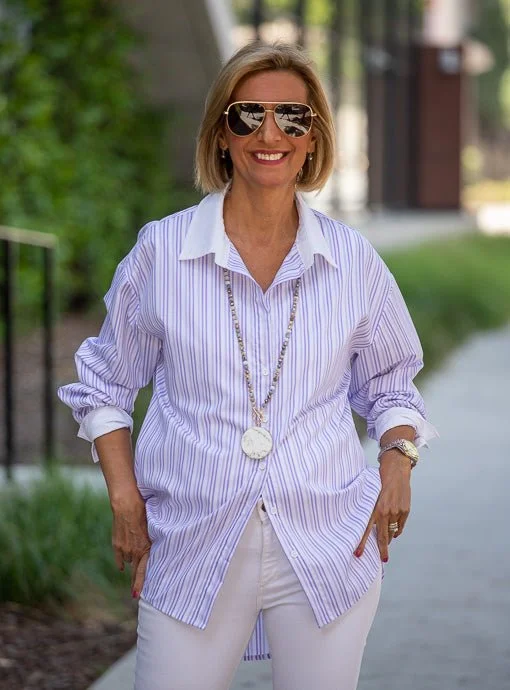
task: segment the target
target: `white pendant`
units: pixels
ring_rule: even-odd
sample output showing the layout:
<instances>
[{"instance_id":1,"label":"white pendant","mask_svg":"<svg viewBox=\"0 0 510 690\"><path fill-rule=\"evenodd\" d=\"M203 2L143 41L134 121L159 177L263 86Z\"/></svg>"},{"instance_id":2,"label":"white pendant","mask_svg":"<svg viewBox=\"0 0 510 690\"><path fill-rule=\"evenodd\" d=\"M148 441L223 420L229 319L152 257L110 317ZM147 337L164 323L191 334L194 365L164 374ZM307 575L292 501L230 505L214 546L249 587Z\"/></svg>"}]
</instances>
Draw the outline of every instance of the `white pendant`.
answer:
<instances>
[{"instance_id":1,"label":"white pendant","mask_svg":"<svg viewBox=\"0 0 510 690\"><path fill-rule=\"evenodd\" d=\"M272 449L273 445L272 437L269 431L261 427L250 427L244 432L241 442L243 452L250 458L258 460L267 456Z\"/></svg>"}]
</instances>

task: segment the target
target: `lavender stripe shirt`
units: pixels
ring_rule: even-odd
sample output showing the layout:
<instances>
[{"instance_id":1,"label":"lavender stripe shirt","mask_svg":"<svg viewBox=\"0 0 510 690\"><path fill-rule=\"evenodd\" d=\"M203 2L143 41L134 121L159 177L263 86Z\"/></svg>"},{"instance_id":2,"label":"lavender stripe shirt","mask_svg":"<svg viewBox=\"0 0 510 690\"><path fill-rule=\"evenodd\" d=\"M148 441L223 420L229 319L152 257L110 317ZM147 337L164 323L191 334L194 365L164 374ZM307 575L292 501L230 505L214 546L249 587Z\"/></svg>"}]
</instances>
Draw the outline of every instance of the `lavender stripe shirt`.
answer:
<instances>
[{"instance_id":1,"label":"lavender stripe shirt","mask_svg":"<svg viewBox=\"0 0 510 690\"><path fill-rule=\"evenodd\" d=\"M152 546L142 595L153 607L186 623L205 629L231 557L259 497L263 497L273 527L306 593L319 627L342 615L367 591L381 567L374 529L361 560L352 555L367 525L381 487L378 468L368 465L352 420L351 407L367 419L369 436L378 440L387 429L404 423L415 427L419 446L437 434L426 420L423 401L411 380L422 367L422 348L395 280L371 245L359 233L309 208L301 196L297 196L300 223L297 238L268 290L264 294L223 230L223 193L209 195L197 206L144 226L132 251L120 262L105 300L108 312L99 336L86 339L75 355L79 382L61 387L58 392L80 425L79 436L90 441L111 430L132 426L131 416L137 391L153 379L153 395L135 448L135 475L145 502ZM303 277L297 312L278 385L268 408L268 427L274 439L273 451L261 462L246 457L241 450L241 436L253 420L223 279L223 266L231 270L232 286L258 404L266 397L288 322L296 278ZM260 615L244 659L262 659L271 656Z\"/></svg>"}]
</instances>

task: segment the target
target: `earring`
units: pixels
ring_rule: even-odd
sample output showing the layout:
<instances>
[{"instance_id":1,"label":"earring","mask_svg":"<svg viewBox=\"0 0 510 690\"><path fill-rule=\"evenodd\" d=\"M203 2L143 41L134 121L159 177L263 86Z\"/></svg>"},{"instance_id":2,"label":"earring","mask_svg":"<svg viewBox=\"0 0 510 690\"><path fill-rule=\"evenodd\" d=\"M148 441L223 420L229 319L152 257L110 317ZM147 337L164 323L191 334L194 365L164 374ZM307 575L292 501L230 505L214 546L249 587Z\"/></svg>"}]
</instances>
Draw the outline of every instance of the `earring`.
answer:
<instances>
[{"instance_id":1,"label":"earring","mask_svg":"<svg viewBox=\"0 0 510 690\"><path fill-rule=\"evenodd\" d=\"M228 149L221 149L221 156L222 160L225 160L226 158L226 153Z\"/></svg>"},{"instance_id":2,"label":"earring","mask_svg":"<svg viewBox=\"0 0 510 690\"><path fill-rule=\"evenodd\" d=\"M314 153L310 152L307 154L307 158L310 163L313 159L313 154Z\"/></svg>"}]
</instances>

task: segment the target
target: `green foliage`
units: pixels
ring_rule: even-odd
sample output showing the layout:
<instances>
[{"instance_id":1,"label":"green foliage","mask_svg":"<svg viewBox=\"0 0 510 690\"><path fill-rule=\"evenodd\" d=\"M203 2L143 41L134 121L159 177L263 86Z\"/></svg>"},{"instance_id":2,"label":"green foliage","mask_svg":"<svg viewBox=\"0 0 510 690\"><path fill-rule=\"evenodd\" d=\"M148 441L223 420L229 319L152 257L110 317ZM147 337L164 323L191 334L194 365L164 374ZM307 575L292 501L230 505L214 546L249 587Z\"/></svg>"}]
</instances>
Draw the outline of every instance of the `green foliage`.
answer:
<instances>
[{"instance_id":1,"label":"green foliage","mask_svg":"<svg viewBox=\"0 0 510 690\"><path fill-rule=\"evenodd\" d=\"M183 202L172 190L167 160L164 117L141 103L140 89L129 65L129 54L137 44L135 37L123 24L113 4L102 0L55 0L50 3L39 0L4 0L0 17L0 165L2 177L0 188L0 224L56 233L60 240L58 253L59 265L58 284L63 308L85 306L103 295L120 258L133 243L138 229L149 219L170 213ZM28 286L35 282L33 261L20 251L21 281L25 288L17 294L24 311L33 309L40 296Z\"/></svg>"},{"instance_id":2,"label":"green foliage","mask_svg":"<svg viewBox=\"0 0 510 690\"><path fill-rule=\"evenodd\" d=\"M129 591L129 572L120 573L115 566L111 544L111 511L107 495L87 487L77 488L70 480L56 474L51 474L27 488L19 486L2 488L0 497L0 601L12 601L27 605L58 605L81 600L92 594L103 595L113 601L120 601L122 594Z\"/></svg>"},{"instance_id":3,"label":"green foliage","mask_svg":"<svg viewBox=\"0 0 510 690\"><path fill-rule=\"evenodd\" d=\"M384 259L398 282L422 342L425 363L427 371L441 363L447 355L470 335L476 331L499 327L510 321L510 238L504 236L495 238L478 235L473 235L454 240L428 243L420 247L387 254Z\"/></svg>"}]
</instances>

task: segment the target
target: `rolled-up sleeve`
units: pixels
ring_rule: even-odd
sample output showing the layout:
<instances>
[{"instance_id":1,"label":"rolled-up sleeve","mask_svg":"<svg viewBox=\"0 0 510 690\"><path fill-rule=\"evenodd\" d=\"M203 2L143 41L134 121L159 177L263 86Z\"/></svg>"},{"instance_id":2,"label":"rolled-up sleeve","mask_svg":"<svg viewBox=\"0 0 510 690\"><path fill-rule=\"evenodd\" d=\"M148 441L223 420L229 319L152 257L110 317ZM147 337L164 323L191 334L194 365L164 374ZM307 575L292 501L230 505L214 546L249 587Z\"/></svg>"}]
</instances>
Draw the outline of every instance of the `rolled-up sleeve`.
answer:
<instances>
[{"instance_id":1,"label":"rolled-up sleeve","mask_svg":"<svg viewBox=\"0 0 510 690\"><path fill-rule=\"evenodd\" d=\"M140 302L133 280L139 279L140 267L144 263L137 260L136 255L141 249L136 246L118 266L110 288L104 299L108 311L98 336L86 338L76 353L75 360L79 382L61 386L58 390L58 397L72 409L73 416L80 426L78 436L92 442L98 436L118 428L127 427L132 430L132 415L137 392L152 380L162 344L158 338L141 330L138 326ZM93 460L98 460L94 445L92 450ZM135 276L130 269L134 264L137 268Z\"/></svg>"},{"instance_id":2,"label":"rolled-up sleeve","mask_svg":"<svg viewBox=\"0 0 510 690\"><path fill-rule=\"evenodd\" d=\"M356 353L352 360L351 379L349 394L349 400L352 407L358 414L367 420L367 432L369 437L378 441L388 429L402 425L409 425L416 429L416 446L423 446L429 440L438 436L436 429L427 421L424 401L412 380L423 367L423 353L417 333L399 289L393 277L389 276L390 284L369 345Z\"/></svg>"}]
</instances>

